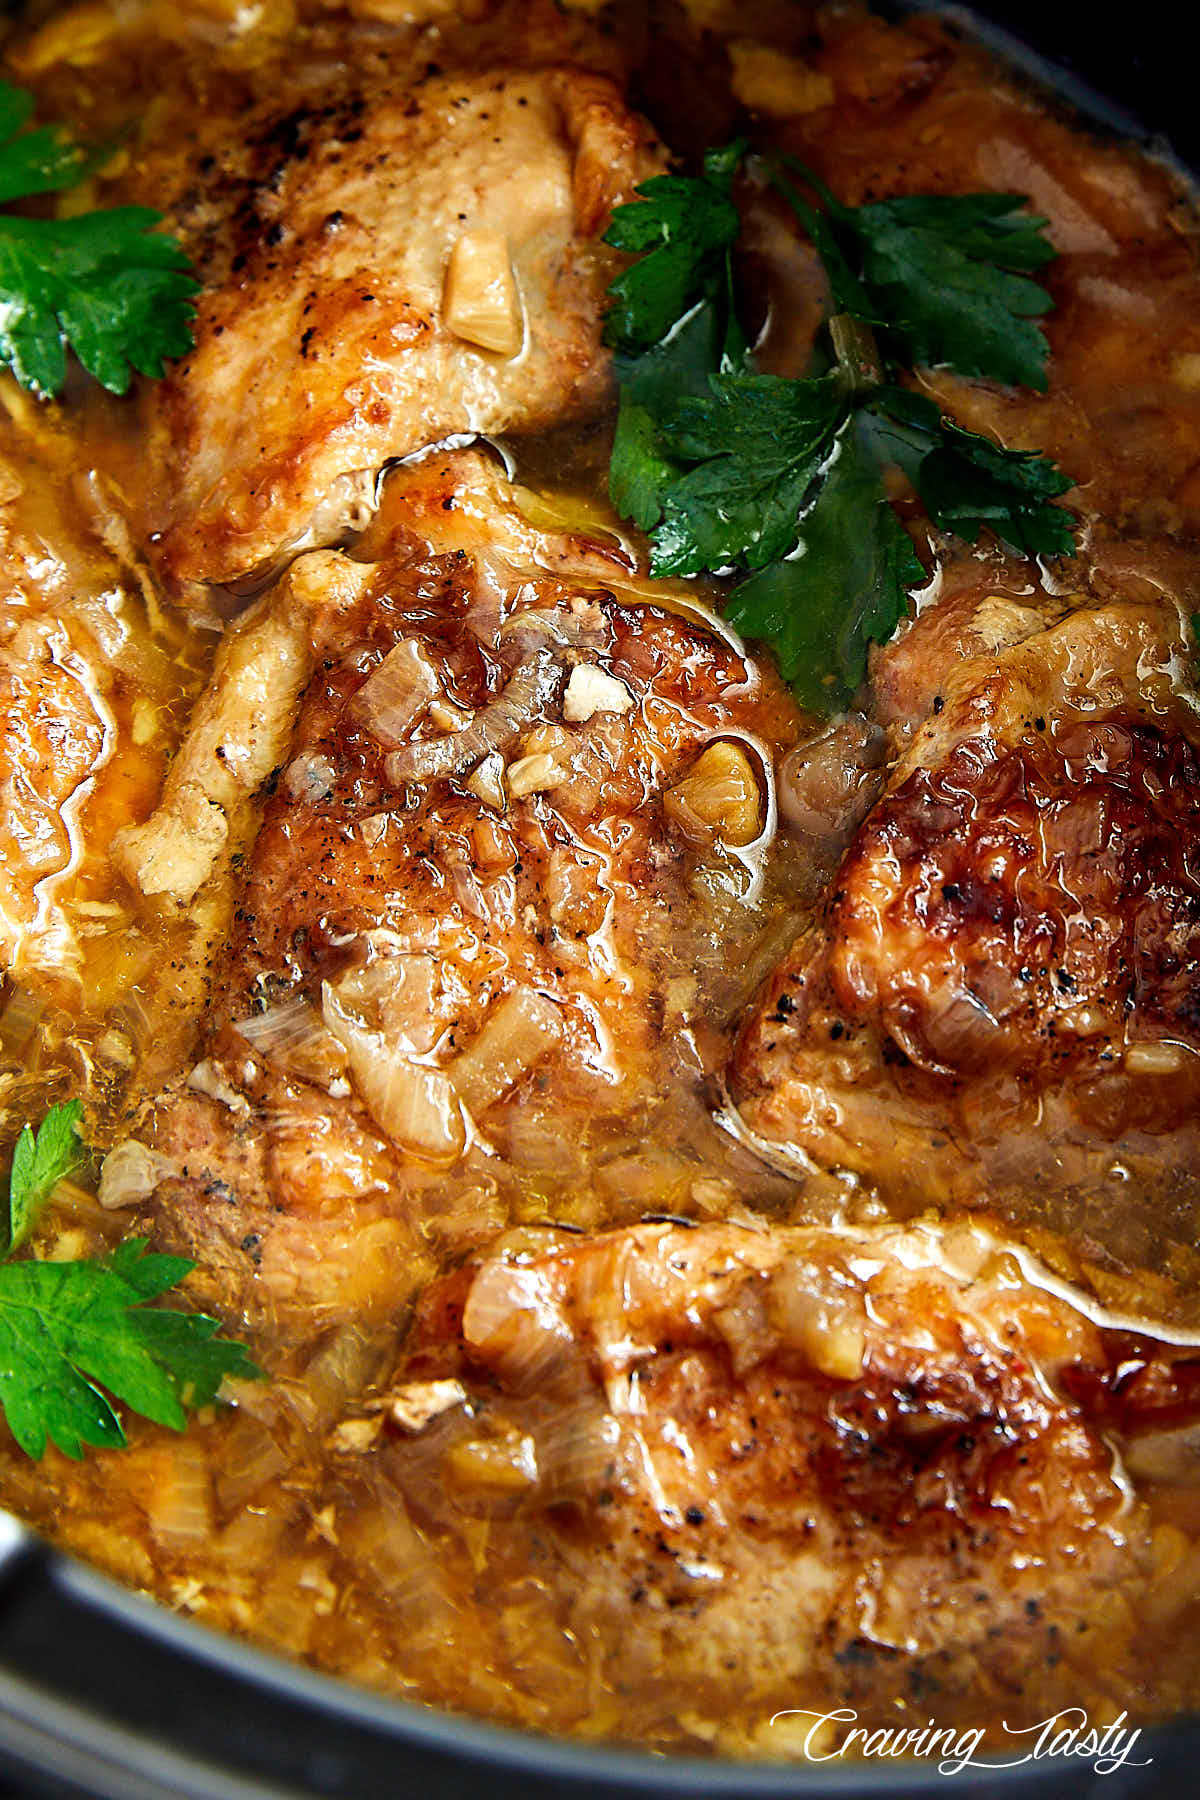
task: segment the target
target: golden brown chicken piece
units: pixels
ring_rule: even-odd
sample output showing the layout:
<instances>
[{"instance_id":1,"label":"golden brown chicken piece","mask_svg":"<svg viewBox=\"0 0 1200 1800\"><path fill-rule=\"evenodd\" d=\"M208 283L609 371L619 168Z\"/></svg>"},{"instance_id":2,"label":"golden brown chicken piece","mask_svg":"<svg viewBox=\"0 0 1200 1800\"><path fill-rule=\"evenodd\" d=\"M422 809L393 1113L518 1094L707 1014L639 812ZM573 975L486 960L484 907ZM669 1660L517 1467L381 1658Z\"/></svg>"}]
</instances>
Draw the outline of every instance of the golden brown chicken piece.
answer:
<instances>
[{"instance_id":1,"label":"golden brown chicken piece","mask_svg":"<svg viewBox=\"0 0 1200 1800\"><path fill-rule=\"evenodd\" d=\"M1135 1578L1143 1565L1146 1521L1103 1434L1112 1427L1106 1373L1135 1366L1133 1339L1098 1329L986 1232L968 1227L768 1228L647 1225L582 1241L557 1232L516 1232L423 1296L405 1368L389 1400L395 1443L373 1453L418 1523L464 1532L486 1519L490 1617L519 1605L534 1549L541 1632L564 1634L593 1681L632 1694L645 1735L684 1730L731 1744L786 1749L767 1724L776 1710L853 1704L863 1721L894 1716L898 1658L905 1657L905 1690L918 1699L936 1683L938 1719L954 1719L981 1681L1001 1680L1015 1714L1036 1703L1038 1718L1077 1692L1093 1650L1086 1625L1097 1586ZM1125 1641L1106 1644L1118 1663L1137 1651ZM1138 1366L1171 1359L1143 1343ZM1087 1406L1068 1397L1070 1382L1087 1391Z\"/></svg>"},{"instance_id":2,"label":"golden brown chicken piece","mask_svg":"<svg viewBox=\"0 0 1200 1800\"><path fill-rule=\"evenodd\" d=\"M145 428L162 472L141 525L170 583L233 582L262 573L297 549L330 543L371 513L383 464L458 434L532 431L596 409L608 392L608 358L600 343L601 303L618 261L597 242L611 208L662 162L611 79L582 67L493 63L483 68L412 64L412 47L401 33L392 60L376 45L349 49L332 65L269 72L256 87L235 73L181 124L173 109L152 118L107 197L159 205L202 279L194 351L142 392Z\"/></svg>"},{"instance_id":3,"label":"golden brown chicken piece","mask_svg":"<svg viewBox=\"0 0 1200 1800\"><path fill-rule=\"evenodd\" d=\"M744 951L764 928L754 893L773 806L761 738L788 737L796 718L780 685L746 661L692 603L648 604L617 541L533 528L487 458L459 454L401 471L362 561L332 552L305 556L231 639L152 819L122 839L124 868L149 905L202 903L240 859L230 935L189 1082L157 1105L157 1236L197 1254L220 1305L259 1316L295 1308L314 1330L332 1318L386 1312L429 1270L416 1227L432 1214L472 1242L507 1221L508 1191L535 1176L548 1217L596 1217L599 1200L642 1211L643 1191L603 1165L639 1142L671 1058L694 1057L695 1117L663 1124L663 1140L684 1139L671 1178L687 1192L703 1141L721 1142L698 1098L705 1057L685 1024L689 1009L704 1020L693 961L702 919L712 979L729 958L710 901L690 884L708 869L740 894L728 929ZM257 767L265 737L282 747L256 831L236 771ZM262 702L260 672L282 656L274 713Z\"/></svg>"},{"instance_id":4,"label":"golden brown chicken piece","mask_svg":"<svg viewBox=\"0 0 1200 1800\"><path fill-rule=\"evenodd\" d=\"M1074 611L1048 625L1036 606L982 594L952 597L947 610L970 615L958 633L945 633L933 608L876 665L882 704L900 718L923 697L931 706L834 876L824 922L800 940L772 977L744 1030L734 1067L735 1096L754 1131L865 1176L903 1206L995 1200L1061 1224L1063 1196L1075 1196L1081 1222L1119 1254L1142 1255L1150 1227L1187 1243L1194 1235L1196 1147L1200 1116L1200 880L1192 852L1200 829L1200 720L1190 673L1191 638L1174 607L1120 603ZM996 652L960 653L979 641L979 620L1019 640ZM1109 1218L1102 1197L1121 1192L1120 1217Z\"/></svg>"}]
</instances>

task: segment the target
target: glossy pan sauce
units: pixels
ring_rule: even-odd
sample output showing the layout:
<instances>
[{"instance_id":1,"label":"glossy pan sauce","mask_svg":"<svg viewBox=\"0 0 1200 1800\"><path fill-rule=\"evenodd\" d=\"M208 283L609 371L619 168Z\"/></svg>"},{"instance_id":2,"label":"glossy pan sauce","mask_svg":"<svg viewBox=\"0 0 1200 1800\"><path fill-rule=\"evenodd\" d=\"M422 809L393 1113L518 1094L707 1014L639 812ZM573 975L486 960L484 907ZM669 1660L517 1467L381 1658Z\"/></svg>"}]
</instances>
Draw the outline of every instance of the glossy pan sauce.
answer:
<instances>
[{"instance_id":1,"label":"glossy pan sauce","mask_svg":"<svg viewBox=\"0 0 1200 1800\"><path fill-rule=\"evenodd\" d=\"M1145 1724L1196 1706L1200 1622L1200 1282L1196 1140L1200 1076L1200 742L1191 615L1200 605L1200 292L1193 211L1163 167L1074 126L937 23L886 24L854 7L361 5L248 8L195 4L73 6L11 37L8 72L83 136L119 143L88 198L163 208L205 280L194 356L123 402L76 379L55 406L0 386L1 1103L8 1140L56 1099L81 1094L93 1164L59 1189L36 1253L80 1257L136 1234L196 1259L185 1295L249 1341L266 1373L178 1436L130 1420L128 1449L33 1464L0 1442L0 1495L53 1540L176 1610L379 1690L547 1732L761 1758L836 1746L785 1713L851 1708L863 1727L1032 1725L1065 1706ZM658 583L604 496L613 404L598 315L618 260L595 240L638 179L745 128L804 157L847 203L903 192L1020 191L1051 221L1051 385L1043 396L932 371L918 379L962 423L1056 458L1076 479L1079 556L1042 565L937 537L896 493L931 575L915 620L873 658L859 707L832 725L799 712L773 668L719 624L714 583ZM802 374L824 300L818 265L769 198L747 188L743 283L767 370ZM443 271L504 241L509 283L481 325Z\"/></svg>"}]
</instances>

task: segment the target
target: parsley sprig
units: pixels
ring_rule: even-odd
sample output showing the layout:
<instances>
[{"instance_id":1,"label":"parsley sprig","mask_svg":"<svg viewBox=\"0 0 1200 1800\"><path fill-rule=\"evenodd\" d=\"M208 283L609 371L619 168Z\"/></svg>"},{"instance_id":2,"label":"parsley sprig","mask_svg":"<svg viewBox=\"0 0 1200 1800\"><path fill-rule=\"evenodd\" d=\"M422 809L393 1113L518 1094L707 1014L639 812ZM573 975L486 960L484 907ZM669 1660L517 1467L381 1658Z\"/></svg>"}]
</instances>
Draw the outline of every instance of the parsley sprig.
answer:
<instances>
[{"instance_id":1,"label":"parsley sprig","mask_svg":"<svg viewBox=\"0 0 1200 1800\"><path fill-rule=\"evenodd\" d=\"M738 319L731 259L739 228L731 184L748 147L740 141L707 156L700 177L658 177L638 188L639 199L616 210L606 241L641 257L615 281L606 324L622 396L609 474L613 504L650 535L653 574L742 573L727 602L728 617L747 635L770 643L803 704L826 713L846 706L865 675L868 642L886 641L906 612L908 590L924 581L924 569L884 490L885 470L900 467L937 528L974 540L985 527L1025 554L1068 554L1074 549L1073 520L1055 501L1073 482L1046 457L1007 449L954 423L930 400L897 384L897 373L918 364L945 364L963 373L1045 389L1048 346L1039 322L1052 300L1029 275L1054 256L1043 226L1017 195L911 196L860 207L844 206L804 165L785 157L765 169L823 258L833 299L824 370L803 381L758 373Z\"/></svg>"},{"instance_id":2,"label":"parsley sprig","mask_svg":"<svg viewBox=\"0 0 1200 1800\"><path fill-rule=\"evenodd\" d=\"M155 378L163 374L166 359L181 356L192 347L193 297L199 288L184 252L173 238L156 230L163 216L145 207L126 207L85 212L69 218L47 219L0 213L0 365L8 366L23 386L45 397L59 393L66 376L66 351L71 348L85 368L111 392L125 393L134 370ZM29 128L33 96L5 82L0 82L0 205L70 188L88 171L90 156L52 127Z\"/></svg>"},{"instance_id":3,"label":"parsley sprig","mask_svg":"<svg viewBox=\"0 0 1200 1800\"><path fill-rule=\"evenodd\" d=\"M26 1124L14 1152L9 1191L10 1248L0 1266L0 1403L16 1443L33 1459L41 1458L50 1439L69 1457L80 1459L84 1446L121 1447L127 1440L110 1395L151 1421L180 1431L186 1424L186 1412L214 1401L225 1378L258 1375L245 1344L216 1338L220 1323L208 1316L146 1305L177 1286L195 1266L189 1259L146 1253L146 1239L130 1239L103 1259L54 1262L11 1258L27 1239L54 1187L79 1164L85 1154L78 1135L79 1101L52 1107L37 1133Z\"/></svg>"}]
</instances>

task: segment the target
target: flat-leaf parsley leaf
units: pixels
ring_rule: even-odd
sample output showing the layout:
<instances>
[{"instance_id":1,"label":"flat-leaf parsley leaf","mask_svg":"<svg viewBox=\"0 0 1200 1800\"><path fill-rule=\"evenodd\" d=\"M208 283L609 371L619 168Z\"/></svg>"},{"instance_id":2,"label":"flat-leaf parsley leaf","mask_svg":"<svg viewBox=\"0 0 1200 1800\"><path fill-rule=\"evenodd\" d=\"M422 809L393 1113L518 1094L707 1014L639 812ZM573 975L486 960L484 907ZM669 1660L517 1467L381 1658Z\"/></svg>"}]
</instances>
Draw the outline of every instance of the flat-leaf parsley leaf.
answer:
<instances>
[{"instance_id":1,"label":"flat-leaf parsley leaf","mask_svg":"<svg viewBox=\"0 0 1200 1800\"><path fill-rule=\"evenodd\" d=\"M166 359L184 355L192 344L193 298L199 288L184 252L173 238L156 230L163 216L147 208L125 207L87 212L59 220L0 214L0 364L7 365L22 385L43 396L58 394L64 382L68 346L93 376L112 392L125 393L134 371L161 377ZM24 91L0 82L0 204L60 189L79 179L87 163L86 155L51 128L25 129L33 103Z\"/></svg>"},{"instance_id":2,"label":"flat-leaf parsley leaf","mask_svg":"<svg viewBox=\"0 0 1200 1800\"><path fill-rule=\"evenodd\" d=\"M82 1108L78 1099L52 1107L36 1134L29 1123L24 1126L15 1146L10 1177L8 1250L17 1249L28 1238L46 1201L58 1182L73 1171L83 1159L84 1150L77 1129Z\"/></svg>"},{"instance_id":3,"label":"flat-leaf parsley leaf","mask_svg":"<svg viewBox=\"0 0 1200 1800\"><path fill-rule=\"evenodd\" d=\"M653 575L744 574L725 606L742 633L769 642L803 705L828 713L848 705L866 672L868 643L886 641L906 612L908 592L924 580L924 569L884 489L888 464L903 470L937 528L974 540L985 527L1026 555L1070 554L1074 547L1073 519L1055 502L1073 483L1051 460L1034 452L1012 451L947 419L932 401L895 383L899 364L945 363L964 372L1043 388L1048 347L1038 322L1051 297L1027 276L1055 255L1042 227L1016 195L912 196L859 207L846 207L805 167L789 157L762 166L798 218L825 265L835 309L822 352L827 373L799 381L758 373L736 316L731 254L736 232L731 179L747 148L741 141L707 157L701 177L662 177L639 188L640 199L616 209L606 241L643 256L615 281L605 327L622 396L609 472L613 504L649 535ZM805 199L781 165L800 178L816 200Z\"/></svg>"},{"instance_id":4,"label":"flat-leaf parsley leaf","mask_svg":"<svg viewBox=\"0 0 1200 1800\"><path fill-rule=\"evenodd\" d=\"M861 417L855 417L842 430L818 500L800 520L797 550L744 581L731 595L725 611L742 634L771 642L784 677L792 684L802 704L825 714L847 707L865 674L868 641L886 642L904 616L906 590L924 581L924 571L906 531L886 498L878 464L864 440Z\"/></svg>"},{"instance_id":5,"label":"flat-leaf parsley leaf","mask_svg":"<svg viewBox=\"0 0 1200 1800\"><path fill-rule=\"evenodd\" d=\"M81 1457L84 1446L121 1447L127 1440L110 1395L153 1422L178 1430L186 1425L186 1411L212 1402L226 1377L248 1378L259 1374L244 1343L218 1338L219 1322L205 1315L147 1305L179 1284L195 1266L189 1259L146 1253L146 1239L131 1239L103 1259L70 1261L0 1260L0 1403L15 1441L30 1457L41 1458L50 1440L72 1459ZM26 1238L55 1183L77 1165L84 1152L77 1133L79 1102L53 1107L36 1134L27 1124L18 1140L10 1178L11 1252Z\"/></svg>"}]
</instances>

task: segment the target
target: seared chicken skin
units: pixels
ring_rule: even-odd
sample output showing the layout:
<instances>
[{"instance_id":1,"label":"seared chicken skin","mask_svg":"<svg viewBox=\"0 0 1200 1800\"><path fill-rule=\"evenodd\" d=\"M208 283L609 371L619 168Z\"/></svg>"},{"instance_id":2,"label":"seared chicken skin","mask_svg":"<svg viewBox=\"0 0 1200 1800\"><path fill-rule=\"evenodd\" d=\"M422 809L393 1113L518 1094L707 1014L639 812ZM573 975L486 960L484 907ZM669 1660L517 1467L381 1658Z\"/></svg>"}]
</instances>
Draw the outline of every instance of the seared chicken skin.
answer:
<instances>
[{"instance_id":1,"label":"seared chicken skin","mask_svg":"<svg viewBox=\"0 0 1200 1800\"><path fill-rule=\"evenodd\" d=\"M1190 851L1200 829L1199 726L1186 629L1172 606L1113 603L1046 621L1047 600L1030 605L977 591L948 598L945 610L963 622L954 644L933 607L878 660L875 677L882 710L897 722L922 703L932 706L845 854L820 924L800 939L771 979L743 1032L734 1066L735 1097L754 1131L862 1175L903 1206L1000 1200L1023 1215L1084 1224L1119 1254L1141 1255L1151 1226L1188 1242L1197 1199L1193 1174L1200 1122L1200 877ZM1120 1184L1124 1202L1115 1221L1090 1205ZM997 651L980 649L982 628L1017 639ZM1063 1196L1073 1196L1079 1214L1063 1214Z\"/></svg>"},{"instance_id":2,"label":"seared chicken skin","mask_svg":"<svg viewBox=\"0 0 1200 1800\"><path fill-rule=\"evenodd\" d=\"M778 1709L852 1703L865 1719L894 1714L897 1655L907 1657L911 1695L936 1684L938 1718L951 1720L979 1681L1002 1681L1014 1714L1067 1697L1093 1652L1083 1621L1097 1587L1134 1574L1143 1560L1146 1524L1104 1434L1114 1422L1104 1383L1118 1366L1172 1365L1159 1347L1098 1329L980 1230L764 1228L758 1227L648 1225L583 1241L551 1233L516 1233L423 1296L405 1367L389 1401L395 1442L372 1453L417 1520L463 1531L486 1518L494 1614L516 1603L533 1555L537 1593L594 1677L668 1710L688 1694L687 1729L786 1749L767 1724ZM1071 1383L1087 1390L1089 1409L1069 1396ZM496 1578L513 1558L514 1590ZM1108 1643L1118 1661L1134 1646Z\"/></svg>"},{"instance_id":3,"label":"seared chicken skin","mask_svg":"<svg viewBox=\"0 0 1200 1800\"><path fill-rule=\"evenodd\" d=\"M165 1160L153 1220L156 1237L195 1253L222 1308L261 1316L294 1309L311 1326L392 1309L429 1269L417 1229L426 1216L453 1215L464 1194L486 1230L505 1222L504 1161L528 1176L534 1118L543 1144L534 1166L557 1195L575 1147L544 1148L560 1114L585 1120L599 1166L606 1134L653 1103L662 1056L678 1053L660 1037L673 946L699 908L689 883L699 858L722 861L749 889L770 831L769 759L760 742L795 731L794 712L779 684L749 663L701 613L645 603L619 545L532 528L485 457L461 456L402 471L363 561L328 552L305 557L231 638L154 816L121 840L123 867L148 904L189 905L233 881L233 921L189 1085L158 1104L154 1148ZM277 765L259 825L237 771L262 768L264 741ZM278 666L273 709L259 693L262 667ZM585 1206L584 1183L560 1205ZM753 933L754 905L738 909Z\"/></svg>"},{"instance_id":4,"label":"seared chicken skin","mask_svg":"<svg viewBox=\"0 0 1200 1800\"><path fill-rule=\"evenodd\" d=\"M162 475L142 524L170 583L233 582L263 573L296 548L326 544L370 514L382 465L457 434L529 431L595 410L608 393L608 358L600 343L601 303L618 261L597 242L611 208L662 163L611 79L579 67L413 68L364 53L343 66L275 76L266 97L248 103L236 78L182 134L173 115L148 128L111 195L157 204L195 263L201 281L194 351L141 394L146 430Z\"/></svg>"}]
</instances>

